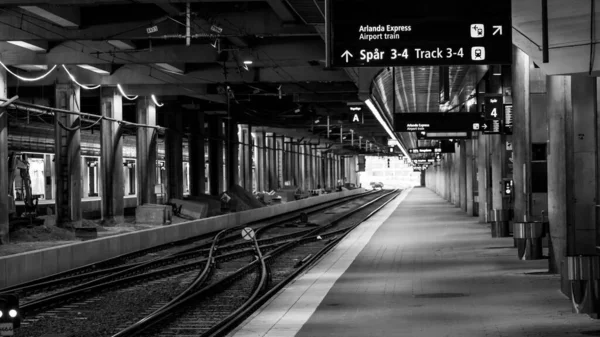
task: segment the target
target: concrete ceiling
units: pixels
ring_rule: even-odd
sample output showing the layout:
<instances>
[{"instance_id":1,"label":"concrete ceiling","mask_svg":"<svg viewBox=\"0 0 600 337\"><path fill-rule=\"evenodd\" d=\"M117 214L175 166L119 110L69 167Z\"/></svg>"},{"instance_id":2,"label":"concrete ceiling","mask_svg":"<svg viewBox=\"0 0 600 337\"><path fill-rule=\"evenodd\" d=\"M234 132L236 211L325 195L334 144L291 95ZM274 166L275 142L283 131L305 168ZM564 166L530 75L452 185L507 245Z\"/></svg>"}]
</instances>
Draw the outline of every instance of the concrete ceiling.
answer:
<instances>
[{"instance_id":1,"label":"concrete ceiling","mask_svg":"<svg viewBox=\"0 0 600 337\"><path fill-rule=\"evenodd\" d=\"M324 21L324 0L261 0L247 1L225 0L136 0L0 0L0 60L22 76L33 77L45 72L24 71L23 65L66 65L69 70L81 83L111 85L122 84L130 94L141 95L155 94L165 101L175 102L184 97L198 101L191 106L226 103L224 86L233 88L237 110L249 109L250 114L241 114L247 123L253 120L248 115L264 114L260 117L273 122L268 127L283 127L307 130L314 134L312 122L315 116L327 116L345 129L352 128L361 136L384 147L386 134L371 114L365 112L365 125L349 125L345 117L347 110L345 103L361 101L368 95L379 96L380 104L391 114L391 101L396 100L396 112L425 111L438 111L438 87L439 75L437 67L403 67L396 70L396 93L392 89L389 74L380 70L364 72L358 69L325 70ZM513 0L513 40L516 46L524 50L549 74L584 73L589 70L590 0L570 0L568 7L562 0L549 0L550 32L550 64L541 64L541 9L539 0ZM11 78L11 86L43 86L70 80L65 71L59 66L57 71L40 82L21 82ZM186 47L185 2L191 3L191 43ZM461 86L469 67L453 67L451 82ZM300 109L303 118L278 118L274 114L260 111L278 109L283 117L292 110ZM105 76L76 66L86 64L108 71ZM37 47L33 50L5 41L22 41ZM454 87L455 103L463 90ZM592 70L599 71L600 62L594 61ZM596 24L595 37L600 33L600 25ZM147 33L149 27L156 27L157 32ZM253 62L245 69L243 61ZM223 30L215 33L214 26Z\"/></svg>"}]
</instances>

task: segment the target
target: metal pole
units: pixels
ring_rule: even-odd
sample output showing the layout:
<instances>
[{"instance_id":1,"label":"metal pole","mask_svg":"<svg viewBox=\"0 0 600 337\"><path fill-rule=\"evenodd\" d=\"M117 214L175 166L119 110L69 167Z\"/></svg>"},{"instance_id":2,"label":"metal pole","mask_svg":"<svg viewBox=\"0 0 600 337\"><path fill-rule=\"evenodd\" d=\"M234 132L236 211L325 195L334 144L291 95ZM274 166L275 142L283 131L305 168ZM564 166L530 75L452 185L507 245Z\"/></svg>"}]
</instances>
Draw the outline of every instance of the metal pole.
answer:
<instances>
[{"instance_id":1,"label":"metal pole","mask_svg":"<svg viewBox=\"0 0 600 337\"><path fill-rule=\"evenodd\" d=\"M190 4L188 1L186 4L186 46L190 46L191 44L191 13Z\"/></svg>"},{"instance_id":2,"label":"metal pole","mask_svg":"<svg viewBox=\"0 0 600 337\"><path fill-rule=\"evenodd\" d=\"M543 63L549 63L549 52L548 29L548 7L547 0L542 0L542 16L543 44Z\"/></svg>"}]
</instances>

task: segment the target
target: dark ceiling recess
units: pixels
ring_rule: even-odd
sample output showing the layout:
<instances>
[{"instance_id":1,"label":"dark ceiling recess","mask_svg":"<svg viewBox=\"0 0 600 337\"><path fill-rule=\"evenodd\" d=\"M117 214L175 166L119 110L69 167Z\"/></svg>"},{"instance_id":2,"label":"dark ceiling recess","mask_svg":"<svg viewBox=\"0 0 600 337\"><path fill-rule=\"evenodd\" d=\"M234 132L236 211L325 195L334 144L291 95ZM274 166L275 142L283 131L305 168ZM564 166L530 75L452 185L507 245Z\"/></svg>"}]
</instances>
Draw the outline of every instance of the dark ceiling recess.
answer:
<instances>
[{"instance_id":1,"label":"dark ceiling recess","mask_svg":"<svg viewBox=\"0 0 600 337\"><path fill-rule=\"evenodd\" d=\"M306 24L323 24L325 21L324 17L325 9L324 0L286 0L290 6Z\"/></svg>"},{"instance_id":2,"label":"dark ceiling recess","mask_svg":"<svg viewBox=\"0 0 600 337\"><path fill-rule=\"evenodd\" d=\"M87 26L137 21L147 21L149 22L165 16L165 12L154 4L129 4L125 5L107 5L99 6L81 7L81 22Z\"/></svg>"}]
</instances>

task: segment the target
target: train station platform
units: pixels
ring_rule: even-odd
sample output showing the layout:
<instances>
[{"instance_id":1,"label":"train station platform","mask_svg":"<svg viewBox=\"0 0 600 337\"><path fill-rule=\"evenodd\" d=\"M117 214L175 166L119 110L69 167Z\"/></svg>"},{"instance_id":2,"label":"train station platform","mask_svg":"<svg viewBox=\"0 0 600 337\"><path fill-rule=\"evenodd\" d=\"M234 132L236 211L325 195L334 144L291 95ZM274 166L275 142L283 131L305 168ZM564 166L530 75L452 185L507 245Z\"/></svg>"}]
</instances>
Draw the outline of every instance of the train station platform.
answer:
<instances>
[{"instance_id":1,"label":"train station platform","mask_svg":"<svg viewBox=\"0 0 600 337\"><path fill-rule=\"evenodd\" d=\"M547 260L519 261L511 238L491 238L489 226L478 223L477 218L470 217L428 189L415 188L407 191L354 231L314 267L285 288L237 328L230 336L241 337L267 336L272 337L297 336L301 337L448 336L600 336L600 323L586 316L572 313L569 300L559 292L559 276L547 274Z\"/></svg>"}]
</instances>

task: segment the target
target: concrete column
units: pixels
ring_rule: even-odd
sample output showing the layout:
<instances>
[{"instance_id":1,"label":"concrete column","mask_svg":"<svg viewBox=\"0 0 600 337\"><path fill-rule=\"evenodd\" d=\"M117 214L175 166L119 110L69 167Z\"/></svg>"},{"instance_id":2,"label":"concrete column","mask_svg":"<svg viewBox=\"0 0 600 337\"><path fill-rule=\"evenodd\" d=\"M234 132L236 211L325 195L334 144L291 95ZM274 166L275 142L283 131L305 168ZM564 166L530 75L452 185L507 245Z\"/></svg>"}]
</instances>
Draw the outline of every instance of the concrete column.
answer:
<instances>
[{"instance_id":1,"label":"concrete column","mask_svg":"<svg viewBox=\"0 0 600 337\"><path fill-rule=\"evenodd\" d=\"M240 147L242 150L240 153L240 175L242 178L242 185L247 191L252 192L252 185L253 180L252 171L253 156L252 152L253 148L252 144L251 127L250 125L244 125L241 127L241 131L240 138L241 142Z\"/></svg>"},{"instance_id":2,"label":"concrete column","mask_svg":"<svg viewBox=\"0 0 600 337\"><path fill-rule=\"evenodd\" d=\"M5 111L6 110L0 108L0 245L9 243L9 199L8 194L10 187L8 183L9 176L8 167L8 116ZM7 99L7 74L5 69L0 68L0 98Z\"/></svg>"},{"instance_id":3,"label":"concrete column","mask_svg":"<svg viewBox=\"0 0 600 337\"><path fill-rule=\"evenodd\" d=\"M467 143L464 139L460 141L459 156L458 154L459 160L459 201L460 207L462 211L467 212L467 177Z\"/></svg>"},{"instance_id":4,"label":"concrete column","mask_svg":"<svg viewBox=\"0 0 600 337\"><path fill-rule=\"evenodd\" d=\"M170 112L166 118L166 122L168 129L166 134L165 147L165 157L167 173L167 186L166 187L168 198L167 200L174 199L183 199L183 123L183 116L182 112L178 107L175 110Z\"/></svg>"},{"instance_id":5,"label":"concrete column","mask_svg":"<svg viewBox=\"0 0 600 337\"><path fill-rule=\"evenodd\" d=\"M277 163L276 138L276 134L267 135L268 155L269 153L268 166L269 182L268 191L277 190L278 183L277 170Z\"/></svg>"},{"instance_id":6,"label":"concrete column","mask_svg":"<svg viewBox=\"0 0 600 337\"><path fill-rule=\"evenodd\" d=\"M555 269L561 270L563 292L569 293L566 271L566 256L595 254L595 248L597 240L596 220L596 207L598 194L597 181L598 165L596 155L598 148L597 140L598 122L597 109L598 87L596 78L584 76L551 76L547 80L548 96L548 135L549 139L548 160L548 198L550 231L556 263Z\"/></svg>"},{"instance_id":7,"label":"concrete column","mask_svg":"<svg viewBox=\"0 0 600 337\"><path fill-rule=\"evenodd\" d=\"M285 147L285 138L286 137L282 136L276 138L277 154L277 189L284 187L285 175Z\"/></svg>"},{"instance_id":8,"label":"concrete column","mask_svg":"<svg viewBox=\"0 0 600 337\"><path fill-rule=\"evenodd\" d=\"M158 137L154 128L137 128L137 139L136 150L137 162L137 189L138 205L149 204L157 203L154 187L156 180L156 159L157 155L156 146ZM141 124L156 125L156 106L150 97L139 97L137 101L137 122Z\"/></svg>"},{"instance_id":9,"label":"concrete column","mask_svg":"<svg viewBox=\"0 0 600 337\"><path fill-rule=\"evenodd\" d=\"M209 181L210 195L217 196L225 189L223 184L225 173L223 169L224 147L223 141L224 137L224 133L221 119L216 116L211 116L208 118L209 150Z\"/></svg>"},{"instance_id":10,"label":"concrete column","mask_svg":"<svg viewBox=\"0 0 600 337\"><path fill-rule=\"evenodd\" d=\"M102 210L101 211L103 224L110 224L123 223L124 205L123 166L122 143L122 130L118 123L108 120L101 121L101 136L100 183L102 192L101 197ZM123 120L122 105L122 97L116 87L101 87L101 112L104 117L111 118L117 120Z\"/></svg>"},{"instance_id":11,"label":"concrete column","mask_svg":"<svg viewBox=\"0 0 600 337\"><path fill-rule=\"evenodd\" d=\"M598 235L596 227L597 219L596 202L598 194L598 168L597 155L599 148L597 141L598 137L598 91L597 78L581 75L572 77L571 83L572 89L572 117L567 119L567 142L567 161L571 174L567 174L567 195L569 202L567 213L568 223L572 225L572 231L568 233L568 255L581 255L596 254L596 246Z\"/></svg>"},{"instance_id":12,"label":"concrete column","mask_svg":"<svg viewBox=\"0 0 600 337\"><path fill-rule=\"evenodd\" d=\"M205 137L206 136L204 111L192 111L189 115L191 133L189 139L189 152L190 174L190 195L197 196L205 194L206 188L206 170Z\"/></svg>"},{"instance_id":13,"label":"concrete column","mask_svg":"<svg viewBox=\"0 0 600 337\"><path fill-rule=\"evenodd\" d=\"M478 206L479 222L485 223L487 219L486 217L488 208L487 202L488 203L487 197L488 193L488 168L487 137L480 133L478 139L478 152L476 160L478 170L477 174L478 184Z\"/></svg>"},{"instance_id":14,"label":"concrete column","mask_svg":"<svg viewBox=\"0 0 600 337\"><path fill-rule=\"evenodd\" d=\"M231 186L236 185L240 185L241 181L240 176L240 168L239 141L239 136L238 134L239 130L237 122L232 119L226 120L226 137L228 141L227 144L226 170L227 174L226 181L225 190L228 190Z\"/></svg>"},{"instance_id":15,"label":"concrete column","mask_svg":"<svg viewBox=\"0 0 600 337\"><path fill-rule=\"evenodd\" d=\"M294 146L295 156L294 154L295 160L295 175L296 185L299 187L303 188L302 169L302 162L301 147L299 143L296 143Z\"/></svg>"},{"instance_id":16,"label":"concrete column","mask_svg":"<svg viewBox=\"0 0 600 337\"><path fill-rule=\"evenodd\" d=\"M459 177L458 173L459 167L459 162L458 157L459 149L456 149L456 143L455 145L455 153L451 154L450 159L451 157L450 169L451 173L450 177L451 181L451 203L457 207L459 207L458 187L459 183Z\"/></svg>"},{"instance_id":17,"label":"concrete column","mask_svg":"<svg viewBox=\"0 0 600 337\"><path fill-rule=\"evenodd\" d=\"M491 149L491 156L492 178L492 209L504 209L503 200L502 187L501 183L504 176L504 165L503 156L505 145L502 139L502 135L487 135L490 139Z\"/></svg>"},{"instance_id":18,"label":"concrete column","mask_svg":"<svg viewBox=\"0 0 600 337\"><path fill-rule=\"evenodd\" d=\"M526 175L530 170L530 152L531 148L529 124L530 110L530 60L529 56L519 49L513 46L513 114L514 118L513 137L513 150L514 166L513 179L515 188L514 195L514 213L516 221L521 221L526 216L530 214L529 206L530 180Z\"/></svg>"},{"instance_id":19,"label":"concrete column","mask_svg":"<svg viewBox=\"0 0 600 337\"><path fill-rule=\"evenodd\" d=\"M268 180L268 172L267 155L265 137L265 133L261 131L257 131L255 134L256 140L256 148L257 153L256 158L257 164L256 162L257 186L256 185L257 191L266 191L266 183Z\"/></svg>"},{"instance_id":20,"label":"concrete column","mask_svg":"<svg viewBox=\"0 0 600 337\"><path fill-rule=\"evenodd\" d=\"M467 140L464 142L465 150L465 188L466 190L464 202L465 202L464 209L468 215L474 216L474 212L473 208L474 204L473 195L473 186L474 174L473 169L474 165L473 148L473 140Z\"/></svg>"},{"instance_id":21,"label":"concrete column","mask_svg":"<svg viewBox=\"0 0 600 337\"><path fill-rule=\"evenodd\" d=\"M56 183L55 187L56 215L56 222L59 227L81 227L82 215L81 203L82 195L81 137L80 124L80 117L76 115L63 113L56 113L55 124L55 163ZM57 108L74 111L79 111L80 103L80 88L70 84L56 84L55 88L56 102ZM64 128L71 128L71 131Z\"/></svg>"}]
</instances>

